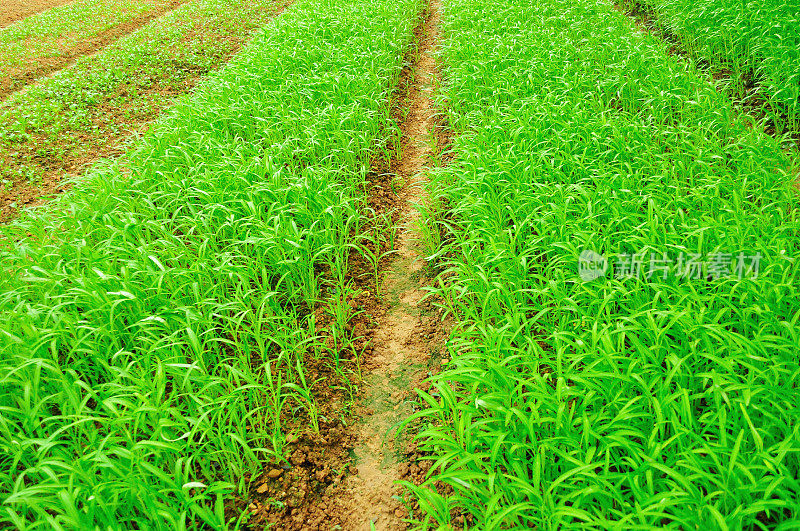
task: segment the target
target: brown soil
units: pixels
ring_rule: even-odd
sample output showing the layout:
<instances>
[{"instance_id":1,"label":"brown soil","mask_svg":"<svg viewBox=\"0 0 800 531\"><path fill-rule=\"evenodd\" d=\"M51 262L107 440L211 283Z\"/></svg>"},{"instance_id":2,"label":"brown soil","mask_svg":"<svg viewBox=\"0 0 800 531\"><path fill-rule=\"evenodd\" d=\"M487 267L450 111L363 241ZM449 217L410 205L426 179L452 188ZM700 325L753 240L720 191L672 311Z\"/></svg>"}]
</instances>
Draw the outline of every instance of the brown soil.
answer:
<instances>
[{"instance_id":1,"label":"brown soil","mask_svg":"<svg viewBox=\"0 0 800 531\"><path fill-rule=\"evenodd\" d=\"M10 187L0 187L0 223L7 222L17 217L21 209L39 205L68 189L68 182L82 173L86 168L99 159L118 156L124 152L127 140L133 135L143 133L171 99L191 91L208 70L191 70L184 78L179 88L161 85L156 78L146 90L136 85L135 80L130 80L130 86L123 84L116 93L103 95L106 101L94 119L97 128L104 133L99 140L82 133L64 131L55 141L35 137L17 150L17 161L8 161L9 168L36 166L40 173L34 183L22 176L13 178ZM208 34L210 29L203 27L186 36L186 40L192 40L202 43L204 39L227 40L230 44L229 53L217 61L217 65L225 64L244 45L247 40L235 35ZM125 101L129 94L146 94L150 102L160 101L165 103L154 104L152 112L145 115L128 113ZM36 152L44 145L52 152L66 153L61 157L38 156ZM282 0L277 2L273 16L278 16L291 4L292 0Z\"/></svg>"},{"instance_id":2,"label":"brown soil","mask_svg":"<svg viewBox=\"0 0 800 531\"><path fill-rule=\"evenodd\" d=\"M17 21L46 10L50 8L67 4L76 0L3 0L0 4L0 28L5 27Z\"/></svg>"},{"instance_id":3,"label":"brown soil","mask_svg":"<svg viewBox=\"0 0 800 531\"><path fill-rule=\"evenodd\" d=\"M413 413L413 390L426 376L432 347L421 311L421 304L426 294L423 288L431 283L424 274L425 262L420 249L419 213L414 204L426 201L424 187L426 166L433 155L431 138L434 116L432 96L436 79L434 49L439 38L439 1L432 0L423 30L408 97L410 102L405 120L400 124L403 135L402 154L393 171L404 182L399 194L400 223L397 239L397 255L385 279L385 291L390 294L392 305L386 315L381 318L375 334L375 350L368 366L361 419L354 427L356 436L355 457L358 470L344 482L338 496L331 501L338 511L344 529L361 530L393 530L407 528L403 522L406 512L397 498L401 491L394 483L408 473L409 465L405 460L408 444L392 432Z\"/></svg>"},{"instance_id":4,"label":"brown soil","mask_svg":"<svg viewBox=\"0 0 800 531\"><path fill-rule=\"evenodd\" d=\"M431 328L436 329L437 319L424 311L425 286L431 284L425 273L425 263L419 247L420 235L418 227L420 215L414 204L427 200L424 189L426 167L432 155L431 135L434 116L432 93L436 77L436 65L433 54L438 37L439 9L438 1L431 2L420 38L417 59L412 68L408 90L408 112L400 127L403 134L401 156L394 164L390 173L399 177L403 184L398 196L399 226L395 256L384 279L384 292L389 298L387 311L379 320L374 335L374 351L365 368L364 394L359 406L359 420L352 428L355 438L354 456L356 468L327 501L328 513L337 519L344 530L386 530L405 529L406 510L400 501L401 490L394 483L407 475L411 466L405 456L414 450L407 440L397 436L396 429L414 412L414 390L428 374L431 352L434 348Z\"/></svg>"},{"instance_id":5,"label":"brown soil","mask_svg":"<svg viewBox=\"0 0 800 531\"><path fill-rule=\"evenodd\" d=\"M358 252L351 255L351 276L360 293L350 306L363 311L353 328L363 336L363 341L355 346L365 353L360 367L364 374L358 399L346 420L348 427L337 421L333 428L324 426L317 438L305 438L289 448L289 466L268 465L255 481L246 504L250 511L249 529L302 530L385 530L406 529L407 509L418 509L414 502L402 504L403 491L394 483L401 479L421 483L430 464L416 449L408 429L399 436L400 426L417 408L416 389L428 389L424 379L442 366L439 351L446 339L448 327L423 288L431 283L430 272L419 247L418 214L415 204L425 201L425 171L434 153L433 144L443 145L431 98L438 70L432 54L438 40L439 1L432 0L426 15L415 31L419 47L409 56L393 101L394 116L402 132L402 153L386 167L377 162L371 174L370 207L379 214L391 213L393 223L398 227L393 256L381 261L382 281L379 298L370 282L370 267ZM319 402L327 404L333 417L343 404L342 398L327 398L323 395ZM392 193L398 179L402 182L398 193ZM237 510L244 509L245 500L239 500ZM436 135L437 143L431 142L431 134Z\"/></svg>"},{"instance_id":6,"label":"brown soil","mask_svg":"<svg viewBox=\"0 0 800 531\"><path fill-rule=\"evenodd\" d=\"M93 54L125 35L129 34L153 20L173 10L189 0L169 0L140 16L118 25L90 38L80 42L72 48L64 50L57 57L35 57L30 59L25 66L13 72L0 76L0 102L13 93L43 77L73 64L81 57Z\"/></svg>"}]
</instances>

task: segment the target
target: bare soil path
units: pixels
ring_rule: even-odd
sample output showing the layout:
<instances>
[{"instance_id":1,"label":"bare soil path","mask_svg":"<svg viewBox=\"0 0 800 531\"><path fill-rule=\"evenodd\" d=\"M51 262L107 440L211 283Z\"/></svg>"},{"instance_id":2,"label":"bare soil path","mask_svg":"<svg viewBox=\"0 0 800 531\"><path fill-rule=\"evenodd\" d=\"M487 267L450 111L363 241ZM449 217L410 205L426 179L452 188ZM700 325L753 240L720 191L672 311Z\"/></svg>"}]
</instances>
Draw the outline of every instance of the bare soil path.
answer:
<instances>
[{"instance_id":1,"label":"bare soil path","mask_svg":"<svg viewBox=\"0 0 800 531\"><path fill-rule=\"evenodd\" d=\"M383 157L373 161L367 205L376 212L374 231L390 217L396 232L393 240L382 240L376 252L395 251L380 261L380 296L376 296L372 265L356 250L351 255L349 276L358 292L350 307L360 310L352 331L359 337L356 351L361 352L359 391L354 405L349 398L322 391L321 417L330 419L318 435L298 427L300 434L287 438L288 464L270 463L254 474L248 495L233 502L231 516L249 508L248 530L301 531L342 531L399 530L407 528L408 510L418 513L418 502L409 499L407 508L400 500L406 492L395 482L403 480L419 484L432 463L418 451L410 433L419 427L412 425L398 437L398 427L408 419L419 405L416 389L429 390L426 378L441 369L443 346L449 334L450 321L425 289L437 273L426 265L419 205L427 206L426 184L428 170L439 157L446 161L443 150L449 143L449 130L434 109L433 94L439 80L436 52L439 41L440 0L427 0L426 9L418 15L414 35L414 47L406 52L403 71L392 95L391 110L401 132L400 149L389 162ZM321 375L320 381L333 385L332 375ZM319 314L317 324L325 328L325 314Z\"/></svg>"},{"instance_id":2,"label":"bare soil path","mask_svg":"<svg viewBox=\"0 0 800 531\"><path fill-rule=\"evenodd\" d=\"M429 282L424 273L425 263L420 246L421 236L418 228L419 214L416 205L425 202L426 170L433 154L432 138L435 116L432 96L437 77L435 52L439 37L439 0L431 0L418 48L418 58L410 77L408 114L400 124L403 135L401 156L391 169L402 181L398 204L400 216L395 257L386 275L383 290L389 309L378 321L373 344L373 354L365 367L361 419L353 427L356 437L354 452L356 471L343 482L341 492L332 503L338 506L343 529L359 531L405 529L405 511L396 497L399 492L395 482L407 474L409 466L404 456L407 442L396 436L396 427L413 413L413 390L426 375L431 347L420 303L427 293L423 289Z\"/></svg>"},{"instance_id":3,"label":"bare soil path","mask_svg":"<svg viewBox=\"0 0 800 531\"><path fill-rule=\"evenodd\" d=\"M3 0L0 3L0 28L5 27L17 21L50 8L67 4L75 0Z\"/></svg>"}]
</instances>

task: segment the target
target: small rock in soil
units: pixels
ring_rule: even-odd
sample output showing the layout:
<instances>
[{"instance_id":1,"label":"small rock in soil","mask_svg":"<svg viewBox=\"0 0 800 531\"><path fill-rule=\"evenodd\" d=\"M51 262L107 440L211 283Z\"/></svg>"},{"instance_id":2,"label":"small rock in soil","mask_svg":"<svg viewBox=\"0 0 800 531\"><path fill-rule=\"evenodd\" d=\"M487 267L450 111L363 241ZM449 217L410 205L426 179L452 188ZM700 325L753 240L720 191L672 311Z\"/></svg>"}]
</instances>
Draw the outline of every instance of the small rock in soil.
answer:
<instances>
[{"instance_id":1,"label":"small rock in soil","mask_svg":"<svg viewBox=\"0 0 800 531\"><path fill-rule=\"evenodd\" d=\"M297 450L292 454L291 458L291 462L295 465L301 465L305 463L306 461L306 455L303 451L299 450Z\"/></svg>"},{"instance_id":2,"label":"small rock in soil","mask_svg":"<svg viewBox=\"0 0 800 531\"><path fill-rule=\"evenodd\" d=\"M398 467L398 474L400 477L404 477L408 473L409 467L410 466L406 463L401 463Z\"/></svg>"}]
</instances>

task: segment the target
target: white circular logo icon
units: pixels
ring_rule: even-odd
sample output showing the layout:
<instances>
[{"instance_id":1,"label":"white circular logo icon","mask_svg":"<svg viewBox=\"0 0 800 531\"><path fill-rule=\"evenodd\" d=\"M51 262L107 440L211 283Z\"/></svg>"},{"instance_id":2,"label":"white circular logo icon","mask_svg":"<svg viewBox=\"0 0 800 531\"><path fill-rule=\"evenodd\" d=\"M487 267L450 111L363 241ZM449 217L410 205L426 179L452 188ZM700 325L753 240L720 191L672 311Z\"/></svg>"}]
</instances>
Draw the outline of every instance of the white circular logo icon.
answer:
<instances>
[{"instance_id":1,"label":"white circular logo icon","mask_svg":"<svg viewBox=\"0 0 800 531\"><path fill-rule=\"evenodd\" d=\"M605 275L608 268L608 260L603 256L591 250L583 250L579 256L578 271L580 278L585 282L589 282Z\"/></svg>"}]
</instances>

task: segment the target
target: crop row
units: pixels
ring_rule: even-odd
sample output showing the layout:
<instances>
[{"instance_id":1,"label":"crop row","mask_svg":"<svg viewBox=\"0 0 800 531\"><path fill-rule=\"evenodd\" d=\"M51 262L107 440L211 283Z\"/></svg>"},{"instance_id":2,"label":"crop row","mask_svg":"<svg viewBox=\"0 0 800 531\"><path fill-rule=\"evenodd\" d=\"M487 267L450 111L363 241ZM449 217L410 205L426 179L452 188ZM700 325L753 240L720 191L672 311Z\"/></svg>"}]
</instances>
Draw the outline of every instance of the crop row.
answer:
<instances>
[{"instance_id":1,"label":"crop row","mask_svg":"<svg viewBox=\"0 0 800 531\"><path fill-rule=\"evenodd\" d=\"M652 11L655 23L678 37L691 54L709 62L714 70L728 70L732 76L734 91L746 96L751 81L757 81L756 93L766 102L766 111L774 119L779 130L800 130L800 29L800 4L795 0L765 0L734 2L727 0L702 0L698 2L686 0L624 0L628 4L637 3Z\"/></svg>"},{"instance_id":2,"label":"crop row","mask_svg":"<svg viewBox=\"0 0 800 531\"><path fill-rule=\"evenodd\" d=\"M49 62L71 53L76 46L139 17L171 5L171 0L78 0L70 4L50 9L22 20L6 28L0 30L0 95L20 87L29 76L46 67Z\"/></svg>"},{"instance_id":3,"label":"crop row","mask_svg":"<svg viewBox=\"0 0 800 531\"><path fill-rule=\"evenodd\" d=\"M50 8L59 6L74 0L47 0L36 2L31 2L28 0L8 0L0 4L0 29L13 23Z\"/></svg>"},{"instance_id":4,"label":"crop row","mask_svg":"<svg viewBox=\"0 0 800 531\"><path fill-rule=\"evenodd\" d=\"M120 149L127 136L152 120L178 96L188 91L199 77L220 66L238 50L254 30L264 25L284 4L270 0L261 0L244 3L230 0L193 0L114 43L95 55L78 60L77 64L60 72L13 96L0 105L0 200L7 197L13 198L11 207L22 208L16 191L47 183L66 174L77 174L81 164ZM0 210L0 220L7 216Z\"/></svg>"},{"instance_id":5,"label":"crop row","mask_svg":"<svg viewBox=\"0 0 800 531\"><path fill-rule=\"evenodd\" d=\"M347 257L365 219L364 196L370 162L395 137L388 105L390 89L399 76L404 48L411 39L416 0L305 0L285 12L230 63L172 109L121 162L98 165L75 190L52 204L2 229L0 292L0 519L5 526L54 529L224 527L225 497L233 491L247 492L243 476L268 458L281 459L284 440L280 422L287 409L316 425L314 381L306 377L304 359L338 355L319 340L311 310L324 303L340 314L350 310L345 298L333 296L346 289Z\"/></svg>"},{"instance_id":6,"label":"crop row","mask_svg":"<svg viewBox=\"0 0 800 531\"><path fill-rule=\"evenodd\" d=\"M473 515L479 529L647 529L795 529L800 521L800 360L800 267L800 214L792 182L797 165L749 116L741 115L691 64L671 54L663 41L636 31L630 20L610 3L579 0L508 1L501 5L483 0L445 0L443 17L445 82L441 98L455 132L452 163L436 172L431 189L440 221L430 217L442 239L429 255L438 256L448 282L437 291L458 324L448 346L452 360L423 397L427 401L420 440L435 462L427 484L414 488L428 522L449 523L453 509ZM454 487L453 496L440 496L431 485L438 479Z\"/></svg>"}]
</instances>

